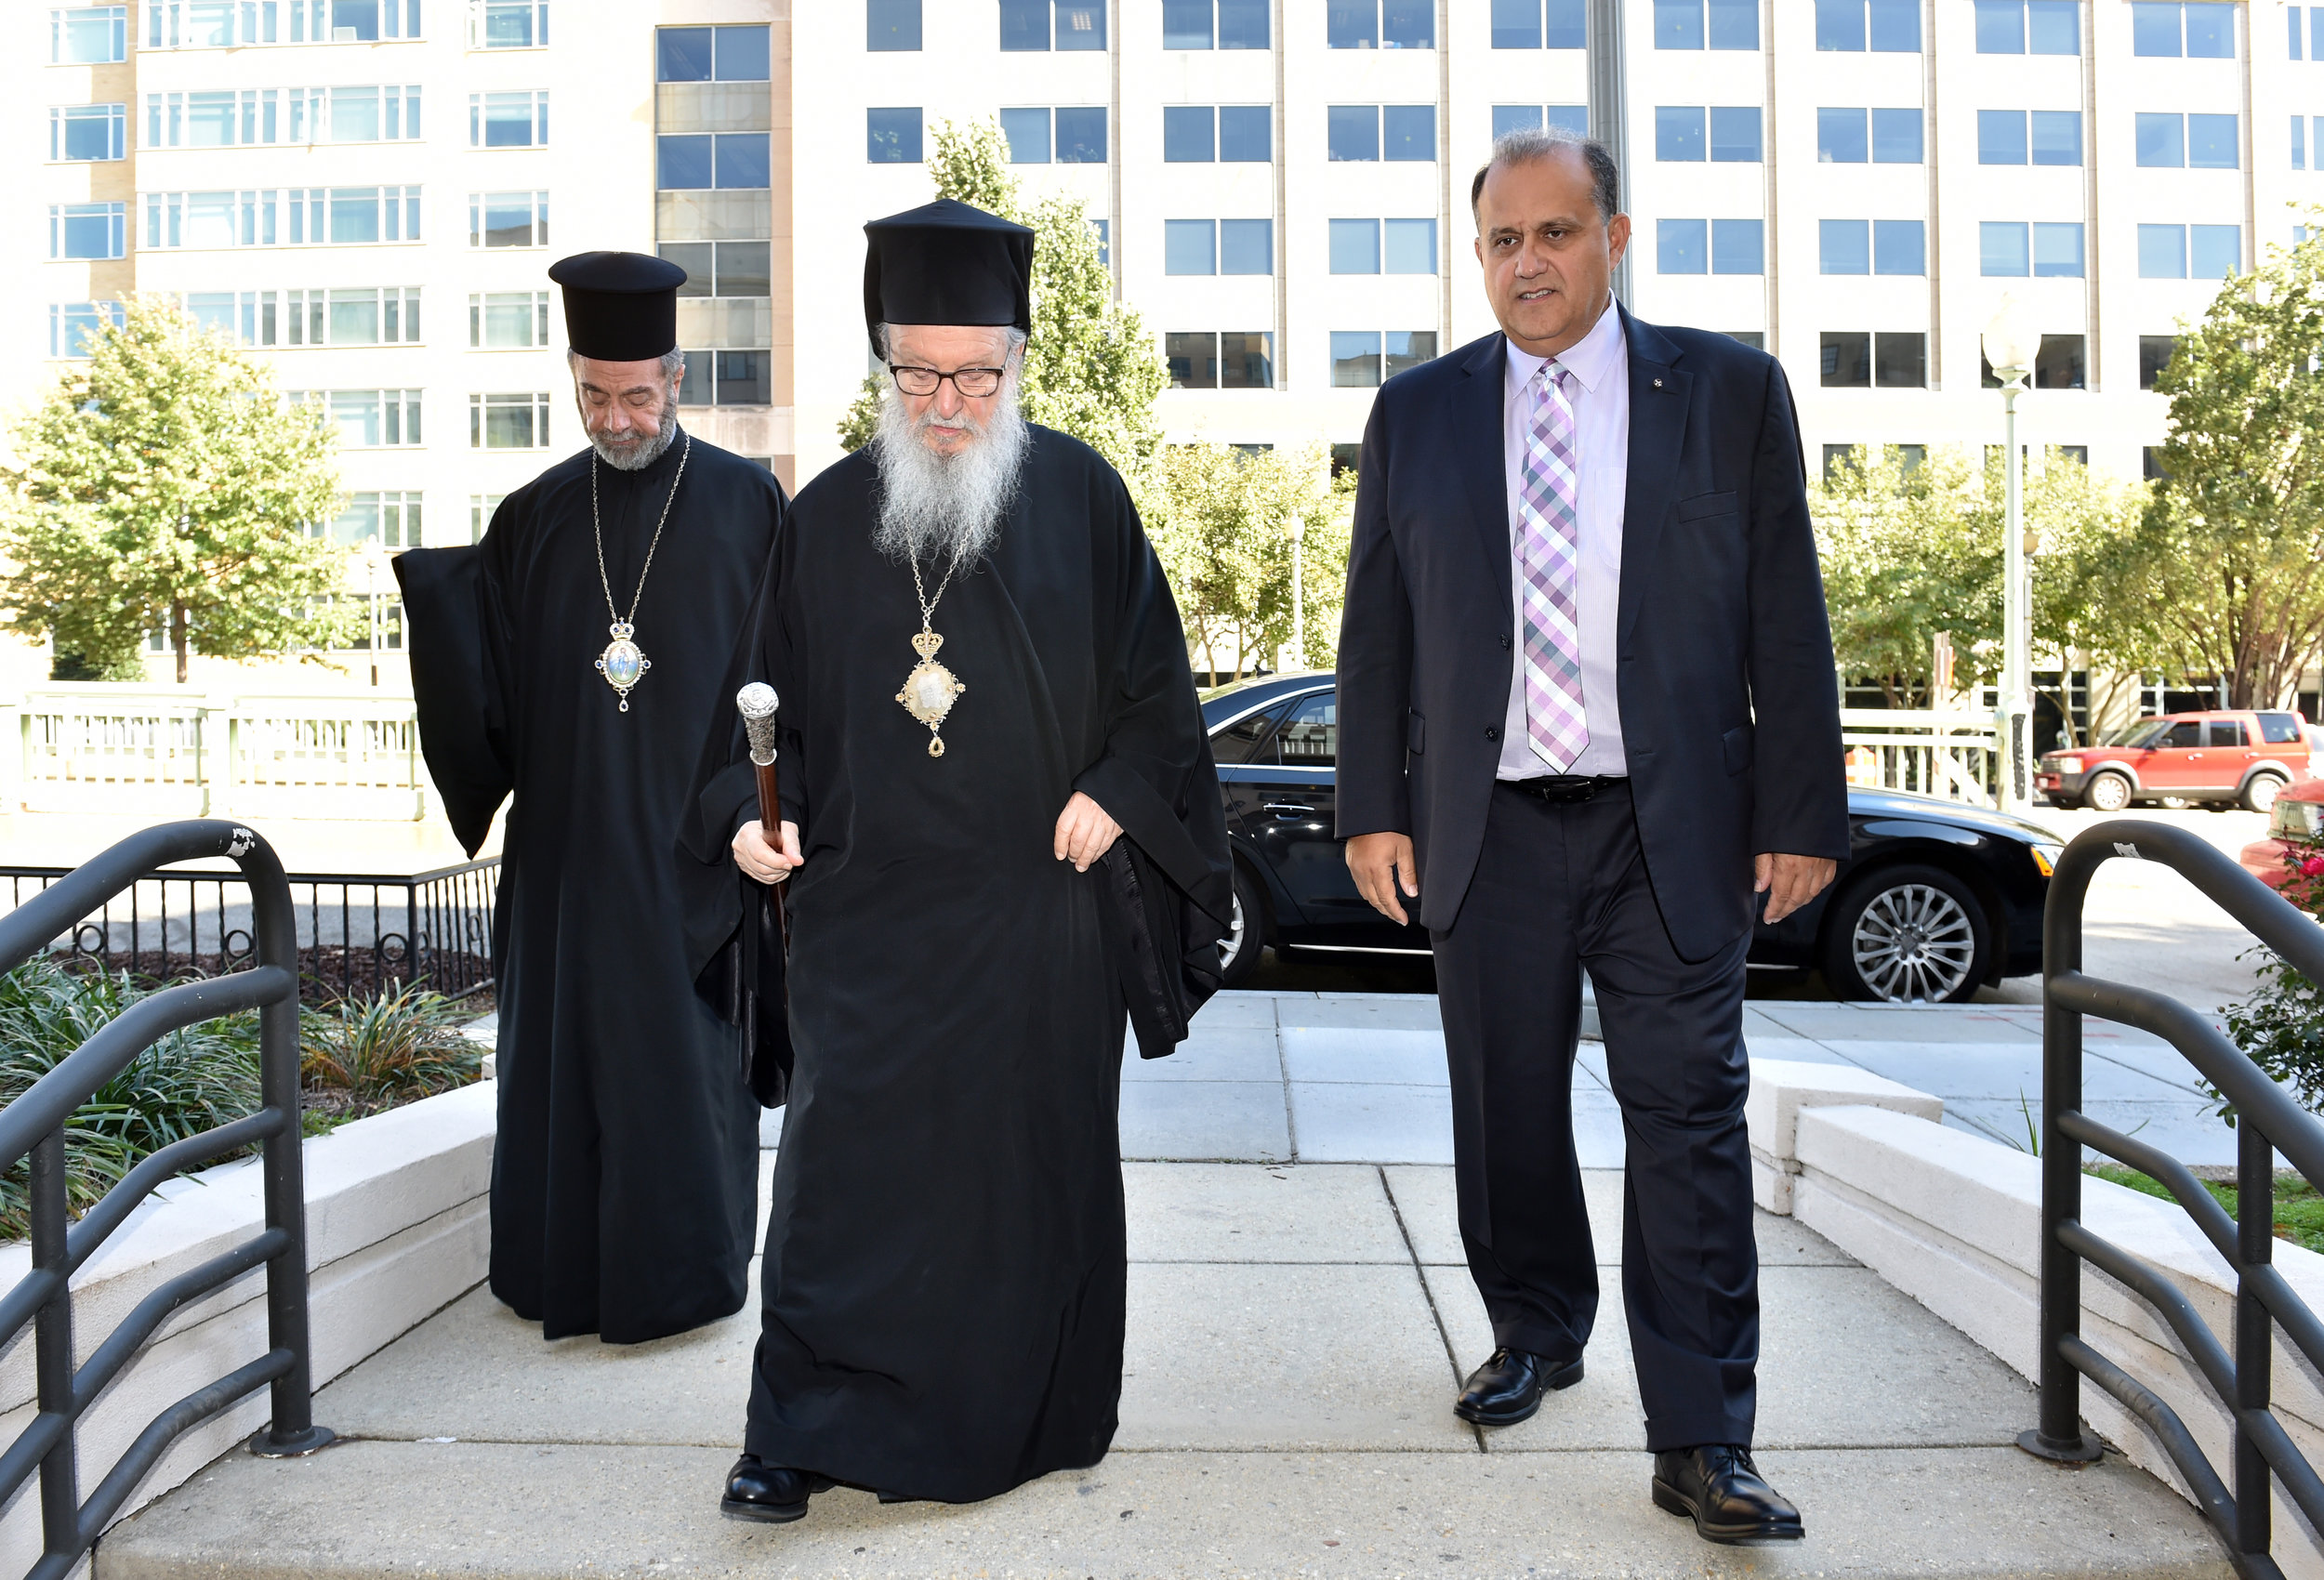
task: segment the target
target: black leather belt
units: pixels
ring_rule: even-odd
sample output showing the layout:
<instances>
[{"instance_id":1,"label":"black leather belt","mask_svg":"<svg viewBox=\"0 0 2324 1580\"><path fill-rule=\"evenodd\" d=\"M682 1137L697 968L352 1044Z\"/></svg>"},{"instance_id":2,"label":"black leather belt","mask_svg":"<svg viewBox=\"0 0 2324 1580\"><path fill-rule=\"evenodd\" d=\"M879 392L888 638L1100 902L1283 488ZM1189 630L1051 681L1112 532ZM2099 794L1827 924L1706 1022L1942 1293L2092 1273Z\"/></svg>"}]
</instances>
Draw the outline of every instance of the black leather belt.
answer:
<instances>
[{"instance_id":1,"label":"black leather belt","mask_svg":"<svg viewBox=\"0 0 2324 1580\"><path fill-rule=\"evenodd\" d=\"M1628 784L1627 778L1622 776L1549 775L1512 781L1498 781L1499 787L1552 804L1574 804L1591 801L1602 794Z\"/></svg>"}]
</instances>

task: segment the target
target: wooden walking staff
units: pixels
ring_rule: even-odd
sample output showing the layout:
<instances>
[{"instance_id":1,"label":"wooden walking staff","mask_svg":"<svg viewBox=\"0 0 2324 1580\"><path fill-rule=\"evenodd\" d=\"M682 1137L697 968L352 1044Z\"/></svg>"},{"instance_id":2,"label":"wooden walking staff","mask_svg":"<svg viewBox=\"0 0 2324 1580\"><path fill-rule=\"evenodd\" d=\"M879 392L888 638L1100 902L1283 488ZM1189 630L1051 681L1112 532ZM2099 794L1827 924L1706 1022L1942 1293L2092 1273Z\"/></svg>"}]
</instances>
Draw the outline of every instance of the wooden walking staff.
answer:
<instances>
[{"instance_id":1,"label":"wooden walking staff","mask_svg":"<svg viewBox=\"0 0 2324 1580\"><path fill-rule=\"evenodd\" d=\"M735 702L746 731L749 755L755 770L762 830L779 851L782 842L776 742L776 715L780 701L774 689L762 682L751 682L739 690ZM787 919L780 883L770 887L771 900L784 943L787 948Z\"/></svg>"}]
</instances>

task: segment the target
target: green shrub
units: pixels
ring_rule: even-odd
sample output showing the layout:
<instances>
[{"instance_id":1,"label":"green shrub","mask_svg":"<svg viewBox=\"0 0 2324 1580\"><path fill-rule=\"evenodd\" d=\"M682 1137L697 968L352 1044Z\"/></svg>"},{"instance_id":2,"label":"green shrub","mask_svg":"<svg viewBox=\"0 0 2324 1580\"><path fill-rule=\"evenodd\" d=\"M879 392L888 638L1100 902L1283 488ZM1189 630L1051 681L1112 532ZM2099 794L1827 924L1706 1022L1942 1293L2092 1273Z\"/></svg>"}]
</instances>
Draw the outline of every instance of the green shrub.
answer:
<instances>
[{"instance_id":1,"label":"green shrub","mask_svg":"<svg viewBox=\"0 0 2324 1580\"><path fill-rule=\"evenodd\" d=\"M345 999L324 1008L306 1010L302 1020L302 1075L309 1087L344 1095L354 1104L374 1109L430 1095L476 1080L481 1073L482 1048L457 1030L467 1012L453 1001L414 983L372 996Z\"/></svg>"},{"instance_id":2,"label":"green shrub","mask_svg":"<svg viewBox=\"0 0 2324 1580\"><path fill-rule=\"evenodd\" d=\"M2291 1088L2302 1105L2313 1113L2324 1113L2324 990L2265 946L2255 946L2240 957L2262 956L2255 991L2239 1003L2220 1007L2229 1037L2272 1078ZM2286 876L2278 890L2283 897L2316 917L2324 918L2324 840L2313 836L2287 842ZM2238 1113L2225 1095L2206 1082L2206 1088L2223 1120L2233 1128Z\"/></svg>"}]
</instances>

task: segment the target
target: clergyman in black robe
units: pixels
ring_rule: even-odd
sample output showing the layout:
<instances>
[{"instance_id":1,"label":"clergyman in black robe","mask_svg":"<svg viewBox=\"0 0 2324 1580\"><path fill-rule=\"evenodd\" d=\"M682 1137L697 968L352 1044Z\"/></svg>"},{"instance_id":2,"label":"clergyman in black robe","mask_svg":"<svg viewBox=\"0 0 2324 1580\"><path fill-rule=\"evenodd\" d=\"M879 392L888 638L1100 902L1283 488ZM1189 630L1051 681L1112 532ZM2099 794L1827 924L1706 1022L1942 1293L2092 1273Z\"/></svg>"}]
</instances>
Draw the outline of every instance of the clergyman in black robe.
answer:
<instances>
[{"instance_id":1,"label":"clergyman in black robe","mask_svg":"<svg viewBox=\"0 0 2324 1580\"><path fill-rule=\"evenodd\" d=\"M696 994L685 944L677 845L705 732L733 711L726 671L787 506L767 469L693 437L678 426L674 292L683 270L639 254L587 254L558 264L588 447L506 497L477 546L409 552L400 558L423 748L452 823L472 854L510 794L493 943L500 1016L497 1044L498 1129L491 1188L490 1289L548 1338L595 1332L614 1343L650 1340L731 1315L745 1304L756 1213L759 1109L742 1076L737 1029Z\"/></svg>"},{"instance_id":2,"label":"clergyman in black robe","mask_svg":"<svg viewBox=\"0 0 2324 1580\"><path fill-rule=\"evenodd\" d=\"M764 880L789 874L789 1021L795 1061L774 1176L745 1455L730 1474L721 1508L735 1518L788 1521L834 1481L904 1498L968 1502L1104 1455L1116 1428L1124 1345L1126 1256L1117 1111L1126 1011L1101 928L1104 856L1125 830L1158 875L1212 916L1210 942L1231 905L1223 814L1175 605L1121 479L1092 449L1018 415L1014 390L1024 328L1031 232L949 201L873 225L866 309L896 374L878 438L803 487L773 554L747 667L780 693L784 841L770 843L735 768L706 780L698 848ZM705 964L733 926L730 910L699 917L694 950Z\"/></svg>"}]
</instances>

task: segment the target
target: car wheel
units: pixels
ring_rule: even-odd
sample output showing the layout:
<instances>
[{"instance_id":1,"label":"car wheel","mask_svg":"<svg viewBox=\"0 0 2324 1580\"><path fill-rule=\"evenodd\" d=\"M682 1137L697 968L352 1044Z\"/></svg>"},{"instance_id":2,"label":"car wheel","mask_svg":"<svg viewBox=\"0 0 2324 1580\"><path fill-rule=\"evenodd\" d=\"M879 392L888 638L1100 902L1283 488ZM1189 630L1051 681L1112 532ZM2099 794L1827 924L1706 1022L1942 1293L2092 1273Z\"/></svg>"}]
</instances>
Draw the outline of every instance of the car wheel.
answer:
<instances>
[{"instance_id":1,"label":"car wheel","mask_svg":"<svg viewBox=\"0 0 2324 1580\"><path fill-rule=\"evenodd\" d=\"M1238 861L1233 867L1233 907L1230 930L1219 944L1222 986L1236 988L1249 978L1258 965L1264 944L1264 905L1255 882Z\"/></svg>"},{"instance_id":2,"label":"car wheel","mask_svg":"<svg viewBox=\"0 0 2324 1580\"><path fill-rule=\"evenodd\" d=\"M2085 788L2083 798L2086 805L2093 810L2105 812L2117 812L2128 806L2132 798L2133 788L2129 781L2119 773L2101 772L2092 778Z\"/></svg>"},{"instance_id":3,"label":"car wheel","mask_svg":"<svg viewBox=\"0 0 2324 1580\"><path fill-rule=\"evenodd\" d=\"M2285 778L2272 771L2253 774L2243 788L2239 801L2246 810L2263 813L2270 811L2275 801L2287 783Z\"/></svg>"},{"instance_id":4,"label":"car wheel","mask_svg":"<svg viewBox=\"0 0 2324 1580\"><path fill-rule=\"evenodd\" d=\"M1842 999L1895 1003L1960 1003L1971 1000L1989 971L1992 930L1982 905L1960 879L1934 866L1908 864L1878 869L1849 887L1827 914L1822 959L1827 981Z\"/></svg>"}]
</instances>

